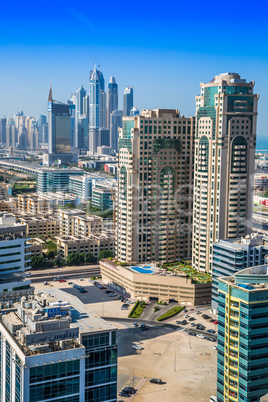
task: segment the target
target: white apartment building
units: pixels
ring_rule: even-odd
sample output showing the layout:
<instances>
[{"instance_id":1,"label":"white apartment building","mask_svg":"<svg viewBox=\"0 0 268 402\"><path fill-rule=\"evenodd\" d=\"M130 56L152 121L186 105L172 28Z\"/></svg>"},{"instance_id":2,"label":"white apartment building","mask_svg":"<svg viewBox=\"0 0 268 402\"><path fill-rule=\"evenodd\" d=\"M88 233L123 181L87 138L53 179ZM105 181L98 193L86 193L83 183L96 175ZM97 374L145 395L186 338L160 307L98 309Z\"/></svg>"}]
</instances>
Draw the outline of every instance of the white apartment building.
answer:
<instances>
[{"instance_id":1,"label":"white apartment building","mask_svg":"<svg viewBox=\"0 0 268 402\"><path fill-rule=\"evenodd\" d=\"M195 118L181 116L179 110L158 109L156 110L143 110L140 116L123 118L123 127L119 131L118 174L118 187L116 203L116 259L125 262L139 262L156 261L164 263L191 258L192 236L192 204L194 139L195 127Z\"/></svg>"},{"instance_id":2,"label":"white apartment building","mask_svg":"<svg viewBox=\"0 0 268 402\"><path fill-rule=\"evenodd\" d=\"M195 152L193 229L193 251L192 262L194 267L201 271L212 272L212 257L213 243L222 239L242 237L250 233L252 228L254 165L254 157L256 142L256 128L258 95L253 94L254 82L247 82L236 73L228 73L215 76L211 82L207 84L201 83L201 95L196 96L196 119Z\"/></svg>"},{"instance_id":3,"label":"white apartment building","mask_svg":"<svg viewBox=\"0 0 268 402\"><path fill-rule=\"evenodd\" d=\"M31 284L29 271L31 267L31 253L29 244L27 244L26 231L26 226L21 224L17 224L14 215L1 213L0 216L0 301L3 302L7 301L9 302L19 298L23 295L33 293L33 288L29 285Z\"/></svg>"}]
</instances>

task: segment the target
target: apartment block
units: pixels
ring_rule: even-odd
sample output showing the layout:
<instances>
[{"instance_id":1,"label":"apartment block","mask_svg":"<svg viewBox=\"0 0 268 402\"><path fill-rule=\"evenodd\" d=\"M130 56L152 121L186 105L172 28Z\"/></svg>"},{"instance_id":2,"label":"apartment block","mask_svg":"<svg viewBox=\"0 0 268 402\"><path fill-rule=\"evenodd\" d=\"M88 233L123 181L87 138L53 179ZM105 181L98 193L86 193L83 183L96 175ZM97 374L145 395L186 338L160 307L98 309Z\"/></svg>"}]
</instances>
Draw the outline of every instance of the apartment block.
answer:
<instances>
[{"instance_id":1,"label":"apartment block","mask_svg":"<svg viewBox=\"0 0 268 402\"><path fill-rule=\"evenodd\" d=\"M26 226L26 232L27 236L55 236L59 231L59 225L57 217L48 214L46 215L37 215L39 216L28 214L18 216L18 221L22 224Z\"/></svg>"},{"instance_id":2,"label":"apartment block","mask_svg":"<svg viewBox=\"0 0 268 402\"><path fill-rule=\"evenodd\" d=\"M79 198L71 194L59 192L53 193L48 192L44 194L35 193L29 194L18 195L18 212L22 214L22 213L38 215L40 214L42 215L47 213L53 211L57 210L57 207L63 207L67 205L77 206L80 202Z\"/></svg>"},{"instance_id":3,"label":"apartment block","mask_svg":"<svg viewBox=\"0 0 268 402\"><path fill-rule=\"evenodd\" d=\"M195 118L182 116L178 110L168 109L157 109L155 110L142 110L140 116L123 118L123 127L119 131L118 174L118 187L116 203L116 256L118 260L126 262L139 262L156 261L164 263L191 258L192 242L192 203L194 164L193 158L194 152Z\"/></svg>"},{"instance_id":4,"label":"apartment block","mask_svg":"<svg viewBox=\"0 0 268 402\"><path fill-rule=\"evenodd\" d=\"M94 258L98 258L99 252L103 250L110 250L114 255L114 248L115 241L114 236L108 233L103 233L99 235L79 236L68 236L56 237L57 243L58 253L59 257L63 258L67 258L69 254L74 253L79 254L85 252L90 252Z\"/></svg>"},{"instance_id":5,"label":"apartment block","mask_svg":"<svg viewBox=\"0 0 268 402\"><path fill-rule=\"evenodd\" d=\"M92 234L100 234L102 230L103 226L103 218L95 215L86 215L85 211L79 210L60 210L58 213L60 236L88 236Z\"/></svg>"},{"instance_id":6,"label":"apartment block","mask_svg":"<svg viewBox=\"0 0 268 402\"><path fill-rule=\"evenodd\" d=\"M217 402L259 401L268 391L268 346L268 265L264 265L244 269L229 277L219 278L219 295L218 340L217 394Z\"/></svg>"},{"instance_id":7,"label":"apartment block","mask_svg":"<svg viewBox=\"0 0 268 402\"><path fill-rule=\"evenodd\" d=\"M253 93L254 81L248 82L235 73L225 73L214 77L208 84L200 83L201 94L196 97L196 119L195 156L193 224L193 249L192 262L194 267L201 271L212 272L212 255L213 243L217 242L222 239L243 237L252 232L254 161L256 142L257 105L259 96Z\"/></svg>"}]
</instances>

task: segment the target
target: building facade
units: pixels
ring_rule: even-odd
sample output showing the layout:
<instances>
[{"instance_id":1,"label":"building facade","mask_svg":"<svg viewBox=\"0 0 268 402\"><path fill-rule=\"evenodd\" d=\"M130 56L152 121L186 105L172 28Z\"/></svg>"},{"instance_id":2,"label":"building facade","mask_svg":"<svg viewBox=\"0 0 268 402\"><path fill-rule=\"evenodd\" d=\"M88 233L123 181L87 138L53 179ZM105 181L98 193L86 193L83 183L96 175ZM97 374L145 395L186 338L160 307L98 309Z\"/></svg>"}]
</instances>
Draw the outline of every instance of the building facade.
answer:
<instances>
[{"instance_id":1,"label":"building facade","mask_svg":"<svg viewBox=\"0 0 268 402\"><path fill-rule=\"evenodd\" d=\"M122 128L122 123L123 111L121 110L115 110L111 113L110 120L110 146L112 149L117 151L118 149L119 127L120 128Z\"/></svg>"},{"instance_id":2,"label":"building facade","mask_svg":"<svg viewBox=\"0 0 268 402\"><path fill-rule=\"evenodd\" d=\"M219 278L219 296L218 337L218 356L217 379L217 402L223 402L248 401L252 402L257 401L268 392L267 350L268 340L268 265L262 265L238 271L234 276Z\"/></svg>"},{"instance_id":3,"label":"building facade","mask_svg":"<svg viewBox=\"0 0 268 402\"><path fill-rule=\"evenodd\" d=\"M195 121L194 117L187 118L180 115L178 110L159 109L142 111L140 116L123 118L123 127L119 132L118 175L118 184L116 204L116 255L118 260L126 262L135 262L157 261L161 263L172 262L190 258L192 242L191 234L192 230L192 208L193 164Z\"/></svg>"},{"instance_id":4,"label":"building facade","mask_svg":"<svg viewBox=\"0 0 268 402\"><path fill-rule=\"evenodd\" d=\"M100 260L100 266L102 278L105 283L126 295L137 300L159 300L168 303L171 299L183 305L196 305L209 304L211 299L211 282L203 283L196 283L185 274L177 275L172 274L168 271L160 270L152 264L148 266L122 266L116 262L109 259Z\"/></svg>"},{"instance_id":5,"label":"building facade","mask_svg":"<svg viewBox=\"0 0 268 402\"><path fill-rule=\"evenodd\" d=\"M15 402L19 401L28 402L50 401L67 402L115 402L117 394L117 361L116 328L93 314L72 296L59 291L50 295L37 293L33 298L28 299L24 298L16 307L16 312L11 312L1 316L0 325L1 346L0 351L0 367L1 377L0 400L7 402Z\"/></svg>"},{"instance_id":6,"label":"building facade","mask_svg":"<svg viewBox=\"0 0 268 402\"><path fill-rule=\"evenodd\" d=\"M78 210L64 210L58 212L59 225L60 231L60 236L88 236L92 234L98 234L102 231L103 225L103 218L95 215L86 215L84 211Z\"/></svg>"},{"instance_id":7,"label":"building facade","mask_svg":"<svg viewBox=\"0 0 268 402\"><path fill-rule=\"evenodd\" d=\"M80 176L84 174L84 171L79 169L67 169L46 168L38 170L37 175L37 191L41 193L50 192L54 192L58 191L63 192L68 192L69 188L69 180L70 176L74 176L78 175Z\"/></svg>"},{"instance_id":8,"label":"building facade","mask_svg":"<svg viewBox=\"0 0 268 402\"><path fill-rule=\"evenodd\" d=\"M130 116L130 112L133 107L133 87L131 86L129 86L125 88L123 96L123 116Z\"/></svg>"},{"instance_id":9,"label":"building facade","mask_svg":"<svg viewBox=\"0 0 268 402\"><path fill-rule=\"evenodd\" d=\"M213 244L213 258L212 281L212 309L217 311L218 303L218 278L226 276L230 276L241 270L246 268L265 264L265 256L268 255L268 245L266 236L265 236L254 233L243 238L237 239L220 240L219 242Z\"/></svg>"},{"instance_id":10,"label":"building facade","mask_svg":"<svg viewBox=\"0 0 268 402\"><path fill-rule=\"evenodd\" d=\"M118 109L118 85L114 76L111 76L108 84L107 101L107 128L110 129L110 122L111 114L113 111Z\"/></svg>"},{"instance_id":11,"label":"building facade","mask_svg":"<svg viewBox=\"0 0 268 402\"><path fill-rule=\"evenodd\" d=\"M0 302L11 301L18 299L25 294L33 294L33 288L29 285L31 284L29 271L31 267L31 254L27 240L29 240L26 235L26 226L21 224L16 223L14 215L2 213L0 216Z\"/></svg>"},{"instance_id":12,"label":"building facade","mask_svg":"<svg viewBox=\"0 0 268 402\"><path fill-rule=\"evenodd\" d=\"M221 239L241 237L251 233L253 206L252 200L253 194L254 160L256 141L257 106L258 96L253 94L254 82L247 82L236 73L227 73L216 76L209 84L201 83L201 95L196 97L196 126L195 149L194 198L193 237L193 254L192 261L195 268L201 271L212 272L212 252L213 244Z\"/></svg>"}]
</instances>

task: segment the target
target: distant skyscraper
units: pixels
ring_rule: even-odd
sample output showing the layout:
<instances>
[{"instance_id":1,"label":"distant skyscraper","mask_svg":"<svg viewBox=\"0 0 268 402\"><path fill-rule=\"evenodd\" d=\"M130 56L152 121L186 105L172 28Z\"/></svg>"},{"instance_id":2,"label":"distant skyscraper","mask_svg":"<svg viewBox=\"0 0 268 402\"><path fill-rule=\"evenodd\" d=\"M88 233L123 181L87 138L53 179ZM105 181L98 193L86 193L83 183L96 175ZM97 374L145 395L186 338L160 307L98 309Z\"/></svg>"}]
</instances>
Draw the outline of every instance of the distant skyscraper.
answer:
<instances>
[{"instance_id":1,"label":"distant skyscraper","mask_svg":"<svg viewBox=\"0 0 268 402\"><path fill-rule=\"evenodd\" d=\"M252 225L253 201L254 160L256 141L256 128L258 95L253 95L254 82L247 83L245 79L241 79L239 75L234 73L219 74L208 84L201 83L201 95L196 97L196 123L195 146L195 176L193 232L193 265L197 270L212 272L212 255L213 243L223 239L241 237L251 233Z\"/></svg>"},{"instance_id":2,"label":"distant skyscraper","mask_svg":"<svg viewBox=\"0 0 268 402\"><path fill-rule=\"evenodd\" d=\"M108 86L107 99L107 128L110 129L110 124L111 114L113 111L118 109L118 85L114 76L111 76L110 79Z\"/></svg>"},{"instance_id":3,"label":"distant skyscraper","mask_svg":"<svg viewBox=\"0 0 268 402\"><path fill-rule=\"evenodd\" d=\"M140 115L140 111L136 108L138 107L133 107L130 111L130 116L139 116Z\"/></svg>"},{"instance_id":4,"label":"distant skyscraper","mask_svg":"<svg viewBox=\"0 0 268 402\"><path fill-rule=\"evenodd\" d=\"M78 159L76 155L71 154L71 131L70 112L70 108L68 104L53 100L52 95L52 86L50 89L48 100L48 150L49 154L48 156L48 160L44 159L44 163L49 164L49 165L57 160L61 160L63 164L72 162Z\"/></svg>"},{"instance_id":5,"label":"distant skyscraper","mask_svg":"<svg viewBox=\"0 0 268 402\"><path fill-rule=\"evenodd\" d=\"M193 162L195 118L181 117L178 110L159 109L155 110L145 110L141 112L141 116L131 117L123 117L123 127L119 130L118 155L118 187L116 205L116 259L125 262L138 262L157 261L161 264L168 263L190 258L192 243L192 212Z\"/></svg>"},{"instance_id":6,"label":"distant skyscraper","mask_svg":"<svg viewBox=\"0 0 268 402\"><path fill-rule=\"evenodd\" d=\"M118 142L119 134L118 129L121 128L122 128L122 123L123 111L121 110L115 110L111 113L110 120L110 147L114 150L118 150Z\"/></svg>"},{"instance_id":7,"label":"distant skyscraper","mask_svg":"<svg viewBox=\"0 0 268 402\"><path fill-rule=\"evenodd\" d=\"M104 90L105 83L103 75L100 71L96 69L95 64L92 71L91 69L90 73L89 94L89 149L92 153L97 151L97 146L101 145L103 144L98 144L98 140L99 134L98 132L99 128L106 128L107 123L106 100L106 94Z\"/></svg>"},{"instance_id":8,"label":"distant skyscraper","mask_svg":"<svg viewBox=\"0 0 268 402\"><path fill-rule=\"evenodd\" d=\"M0 144L5 145L6 145L6 128L7 120L5 117L0 119Z\"/></svg>"},{"instance_id":9,"label":"distant skyscraper","mask_svg":"<svg viewBox=\"0 0 268 402\"><path fill-rule=\"evenodd\" d=\"M7 119L6 130L6 146L8 147L12 146L14 149L16 146L16 128L14 119L10 118Z\"/></svg>"},{"instance_id":10,"label":"distant skyscraper","mask_svg":"<svg viewBox=\"0 0 268 402\"><path fill-rule=\"evenodd\" d=\"M47 123L47 119L46 116L42 115L40 115L38 123L39 133L39 142L42 143L43 143L43 125Z\"/></svg>"},{"instance_id":11,"label":"distant skyscraper","mask_svg":"<svg viewBox=\"0 0 268 402\"><path fill-rule=\"evenodd\" d=\"M123 116L130 116L130 112L133 107L133 87L128 86L128 87L125 88L123 98Z\"/></svg>"},{"instance_id":12,"label":"distant skyscraper","mask_svg":"<svg viewBox=\"0 0 268 402\"><path fill-rule=\"evenodd\" d=\"M31 127L32 121L35 120L34 117L28 116L27 118L26 116L25 125L27 130L28 136L27 140L28 142L28 146L30 145L30 141Z\"/></svg>"},{"instance_id":13,"label":"distant skyscraper","mask_svg":"<svg viewBox=\"0 0 268 402\"><path fill-rule=\"evenodd\" d=\"M84 109L84 104L83 100L86 95L86 92L82 85L81 85L79 89L76 92L75 97L74 95L75 111L75 126L74 139L73 144L75 148L82 148L83 146L83 139L84 135L83 130L83 125L81 124L81 120L83 116L84 112L83 107Z\"/></svg>"}]
</instances>

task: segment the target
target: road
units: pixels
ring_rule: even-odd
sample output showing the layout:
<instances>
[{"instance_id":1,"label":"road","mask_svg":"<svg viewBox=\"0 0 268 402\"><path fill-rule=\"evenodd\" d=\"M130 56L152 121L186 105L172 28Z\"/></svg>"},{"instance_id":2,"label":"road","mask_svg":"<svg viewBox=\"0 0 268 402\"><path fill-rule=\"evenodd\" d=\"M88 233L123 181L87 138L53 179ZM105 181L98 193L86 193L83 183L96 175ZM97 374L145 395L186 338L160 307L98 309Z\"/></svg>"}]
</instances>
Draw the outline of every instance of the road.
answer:
<instances>
[{"instance_id":1,"label":"road","mask_svg":"<svg viewBox=\"0 0 268 402\"><path fill-rule=\"evenodd\" d=\"M43 270L31 270L31 280L33 283L46 281L51 280L55 280L53 279L60 275L68 279L88 276L86 277L99 276L100 274L100 270L99 265L87 265L89 266L69 267L64 267L55 269L53 268Z\"/></svg>"}]
</instances>

